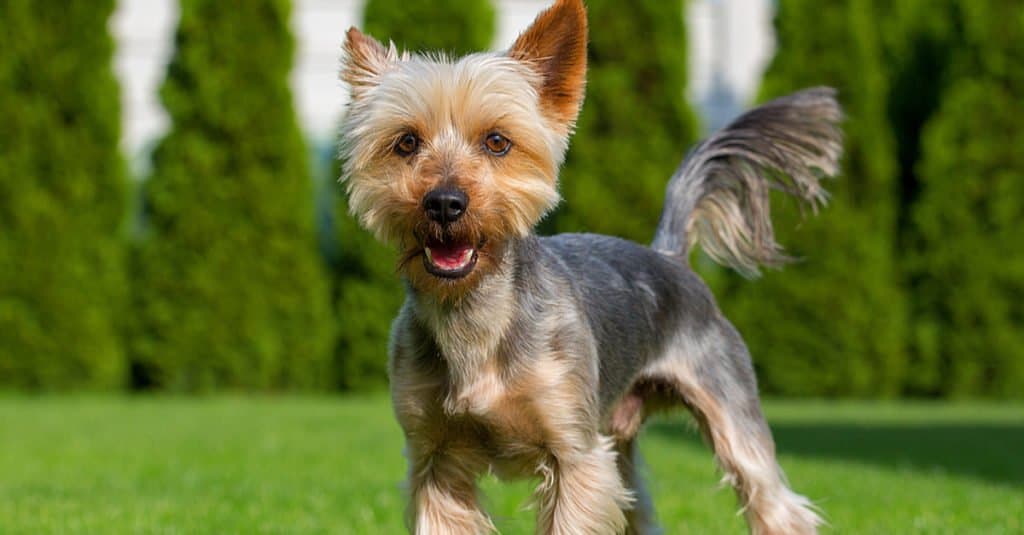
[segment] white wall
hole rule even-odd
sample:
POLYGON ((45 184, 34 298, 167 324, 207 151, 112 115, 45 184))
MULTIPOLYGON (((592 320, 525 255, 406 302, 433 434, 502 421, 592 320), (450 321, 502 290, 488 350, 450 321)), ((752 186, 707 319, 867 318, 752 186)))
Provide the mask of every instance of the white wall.
POLYGON ((292 24, 297 46, 297 55, 291 81, 300 123, 309 135, 315 138, 332 138, 348 95, 338 77, 340 52, 345 32, 352 26, 358 25, 361 18, 362 0, 294 0, 292 24))
POLYGON ((122 149, 126 154, 134 156, 144 149, 146 145, 166 131, 169 121, 160 104, 158 91, 173 50, 173 32, 178 19, 178 4, 176 0, 119 0, 116 11, 110 21, 110 30, 117 43, 114 61, 115 72, 120 81, 122 109, 122 149))
POLYGON ((725 82, 748 104, 756 95, 763 71, 774 54, 774 38, 772 24, 774 10, 772 0, 691 0, 687 7, 687 13, 690 61, 690 85, 688 89, 688 97, 695 102, 701 101, 711 89, 712 71, 716 66, 721 69, 725 82), (716 25, 714 18, 719 13, 726 18, 727 24, 722 26, 716 25), (723 31, 725 35, 721 38, 715 34, 716 30, 723 31), (716 46, 716 42, 724 42, 725 46, 716 46))

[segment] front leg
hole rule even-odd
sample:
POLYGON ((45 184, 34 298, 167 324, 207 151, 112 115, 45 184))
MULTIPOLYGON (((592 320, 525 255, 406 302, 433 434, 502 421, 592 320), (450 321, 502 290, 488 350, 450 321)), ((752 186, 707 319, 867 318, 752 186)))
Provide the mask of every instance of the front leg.
POLYGON ((410 498, 406 513, 406 524, 416 535, 476 535, 496 531, 488 516, 480 509, 476 479, 488 466, 473 441, 473 429, 451 419, 444 413, 440 403, 446 389, 443 371, 437 368, 436 361, 421 359, 419 354, 409 348, 422 345, 416 337, 416 331, 401 323, 405 316, 396 321, 397 330, 392 342, 390 368, 393 408, 405 435, 409 469, 407 482, 410 498))
POLYGON ((616 464, 616 453, 609 438, 596 435, 588 449, 568 453, 552 454, 541 468, 543 480, 538 489, 538 499, 540 507, 538 518, 538 533, 549 535, 613 535, 623 533, 627 525, 625 511, 632 507, 633 497, 624 486, 616 464))
POLYGON ((617 466, 617 453, 611 439, 599 433, 595 384, 597 375, 595 360, 588 362, 574 355, 556 355, 536 367, 529 383, 534 387, 531 394, 537 422, 542 429, 546 453, 540 460, 538 471, 543 478, 535 496, 539 507, 537 533, 547 535, 614 535, 625 532, 627 524, 625 512, 633 507, 633 496, 625 486, 617 466))
POLYGON ((411 497, 407 514, 407 521, 412 532, 418 535, 476 535, 497 532, 486 513, 480 508, 476 481, 482 469, 478 453, 469 449, 453 448, 438 449, 432 445, 418 444, 410 440, 407 445, 409 457, 409 470, 408 481, 411 497))
POLYGON ((404 431, 409 468, 407 483, 410 499, 406 512, 406 524, 416 535, 476 535, 495 531, 490 519, 480 508, 476 483, 477 476, 488 466, 478 450, 472 445, 473 430, 445 415, 440 403, 447 389, 446 372, 442 362, 435 358, 437 350, 413 318, 408 301, 392 327, 389 368, 393 407, 398 421, 404 431))

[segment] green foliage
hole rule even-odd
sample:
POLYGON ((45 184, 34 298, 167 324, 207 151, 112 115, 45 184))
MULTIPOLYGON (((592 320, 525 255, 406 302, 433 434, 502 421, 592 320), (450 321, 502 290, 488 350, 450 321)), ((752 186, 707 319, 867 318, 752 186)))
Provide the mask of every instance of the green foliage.
MULTIPOLYGON (((1024 86, 1024 52, 1018 46, 1024 26, 1024 16, 1017 1, 997 0, 983 2, 914 0, 895 4, 887 15, 889 63, 893 81, 889 97, 889 114, 897 136, 899 152, 902 212, 899 222, 899 250, 908 252, 903 267, 912 292, 909 393, 921 395, 1007 395, 1006 386, 1015 381, 1016 367, 1001 360, 1015 354, 1015 347, 998 345, 1006 321, 1022 323, 1001 305, 1003 296, 983 297, 979 288, 959 289, 959 275, 951 280, 949 251, 982 250, 999 242, 998 231, 990 234, 978 230, 989 226, 988 216, 982 208, 972 217, 955 216, 965 207, 959 203, 987 205, 1000 190, 986 173, 1002 169, 1012 173, 1015 161, 981 161, 982 153, 994 158, 1001 153, 994 147, 1016 135, 1012 129, 1003 134, 985 130, 974 119, 986 118, 1006 107, 1005 92, 1019 93, 1024 86), (969 131, 982 135, 969 155, 962 145, 941 147, 942 140, 952 142, 969 131), (971 174, 975 189, 970 195, 946 181, 961 181, 949 173, 955 168, 971 174), (950 102, 986 101, 981 92, 990 90, 992 99, 973 116, 966 110, 957 110, 950 102), (982 333, 990 335, 987 355, 953 354, 953 348, 977 347, 982 333), (981 327, 977 330, 960 328, 971 314, 981 327), (1000 376, 996 381, 979 375, 1000 376), (950 209, 948 217, 938 215, 950 209)), ((971 266, 979 276, 993 277, 1001 268, 971 266)))
POLYGON ((338 292, 337 308, 340 322, 340 330, 336 352, 336 385, 344 389, 369 390, 382 387, 386 381, 387 342, 391 324, 404 299, 404 290, 396 272, 397 255, 394 250, 377 242, 371 234, 360 228, 355 218, 348 214, 347 204, 343 198, 339 200, 337 231, 340 255, 335 269, 338 292))
POLYGON ((242 4, 205 0, 186 0, 181 4, 181 18, 176 37, 177 49, 161 94, 175 126, 154 152, 154 173, 144 187, 146 235, 138 254, 137 322, 133 350, 141 377, 167 389, 192 391, 216 388, 264 389, 322 387, 328 380, 333 331, 327 278, 316 248, 311 183, 302 139, 296 124, 287 80, 294 47, 288 28, 289 3, 283 0, 256 0, 242 4))
POLYGON ((118 87, 111 71, 113 44, 106 27, 115 2, 104 0, 96 2, 0 2, 0 205, 0 386, 33 389, 101 388, 121 385, 124 375, 124 359, 117 320, 123 306, 124 275, 121 236, 126 188, 118 149, 119 129, 118 87))
POLYGON ((886 81, 876 20, 876 10, 871 0, 847 0, 825 4, 811 0, 783 0, 776 19, 779 51, 767 73, 762 92, 768 98, 813 85, 837 86, 849 120, 844 123, 846 138, 842 178, 826 184, 834 194, 828 207, 816 217, 803 213, 780 195, 773 199, 773 217, 780 242, 801 261, 756 281, 731 281, 722 299, 724 311, 748 340, 766 392, 790 395, 841 396, 885 396, 899 394, 905 371, 906 308, 894 254, 894 232, 897 209, 894 146, 885 114, 886 81))
POLYGON ((696 139, 696 121, 684 98, 686 83, 686 41, 682 3, 659 0, 644 0, 630 3, 628 9, 616 0, 592 0, 587 3, 591 30, 587 96, 560 180, 565 202, 544 225, 544 231, 584 231, 615 235, 641 242, 649 242, 657 224, 668 180, 689 146, 696 139))
POLYGON ((494 34, 495 10, 490 0, 435 0, 428 2, 412 2, 400 0, 367 0, 364 13, 364 30, 384 42, 392 41, 401 49, 415 52, 428 51, 440 51, 460 55, 486 50, 491 46, 494 34))
MULTIPOLYGON (((918 188, 915 166, 920 156, 921 131, 928 118, 939 108, 941 96, 955 74, 952 69, 955 52, 963 42, 960 8, 962 0, 907 0, 893 3, 881 16, 885 39, 886 65, 891 81, 886 99, 889 119, 894 131, 899 165, 900 199, 903 206, 913 204, 918 188)), ((900 216, 900 230, 905 229, 910 211, 902 210, 900 216)), ((901 234, 898 238, 902 239, 907 236, 901 234)))
MULTIPOLYGON (((893 4, 879 17, 885 30, 886 66, 891 82, 886 100, 888 117, 894 134, 898 167, 898 197, 900 210, 897 215, 896 251, 906 251, 914 238, 911 222, 911 209, 919 193, 920 185, 916 170, 921 150, 921 134, 925 124, 938 108, 944 91, 954 76, 952 67, 956 50, 962 46, 960 0, 910 0, 893 4)), ((913 284, 910 288, 910 337, 908 341, 908 372, 904 391, 917 395, 938 395, 941 380, 939 365, 932 358, 934 353, 921 350, 914 332, 919 331, 913 284)), ((913 283, 907 276, 906 255, 902 255, 898 262, 905 281, 913 283)))
MULTIPOLYGON (((404 300, 404 291, 396 272, 397 252, 379 243, 350 216, 345 199, 339 196, 336 225, 340 252, 335 271, 340 332, 335 357, 338 374, 334 382, 344 389, 367 390, 381 387, 386 381, 386 348, 391 322, 404 300)), ((490 0, 448 0, 441 2, 397 2, 393 0, 369 0, 365 8, 365 30, 383 41, 393 40, 399 47, 412 51, 446 51, 460 54, 487 49, 491 43, 495 28, 495 12, 490 0)), ((340 175, 340 165, 334 168, 334 177, 340 175)))
POLYGON ((1020 248, 1020 224, 1024 219, 1024 131, 1019 120, 1024 111, 1019 95, 1024 86, 1024 54, 1019 45, 1024 36, 1024 10, 1017 4, 995 2, 964 5, 965 39, 957 67, 963 75, 944 92, 941 107, 924 128, 920 161, 916 170, 921 192, 913 209, 911 276, 915 284, 915 347, 919 360, 935 370, 932 382, 924 385, 932 392, 960 397, 983 395, 1022 397, 1024 390, 1024 255, 1020 248))

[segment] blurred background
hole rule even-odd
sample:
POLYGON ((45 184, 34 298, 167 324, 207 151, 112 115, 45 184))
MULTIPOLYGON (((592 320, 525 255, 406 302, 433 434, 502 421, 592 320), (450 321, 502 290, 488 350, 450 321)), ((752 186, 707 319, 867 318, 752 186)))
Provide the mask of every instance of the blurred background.
MULTIPOLYGON (((352 24, 407 49, 505 49, 548 0, 88 0, 0 0, 0 475, 0 532, 282 532, 394 533, 402 530, 401 437, 384 396, 387 329, 403 298, 393 252, 375 243, 347 214, 334 147, 347 96, 337 76, 343 32, 352 24)), ((540 225, 544 233, 588 230, 649 242, 660 214, 664 186, 689 145, 754 104, 811 85, 837 86, 847 114, 843 175, 828 183, 832 201, 820 214, 803 214, 781 196, 772 201, 779 240, 798 262, 747 281, 695 254, 692 259, 751 348, 784 465, 797 488, 823 503, 837 531, 847 533, 1024 533, 1024 272, 1024 4, 1017 0, 588 0, 591 34, 588 95, 561 179, 565 202, 540 225), (615 202, 636 208, 622 217, 608 218, 615 202)), ((641 441, 655 473, 654 490, 668 533, 735 533, 744 530, 728 493, 714 493, 716 477, 707 450, 671 418, 654 424, 641 441)), ((527 491, 522 487, 493 501, 503 533, 529 533, 530 522, 516 511, 527 491)))
MULTIPOLYGON (((504 49, 548 2, 541 0, 402 2, 387 0, 261 0, 240 4, 195 0, 100 0, 67 6, 10 0, 2 3, 0 194, 0 386, 20 390, 130 390, 195 391, 371 390, 383 388, 387 328, 402 299, 391 255, 353 224, 336 181, 335 133, 344 116, 346 91, 336 76, 343 30, 354 24, 408 49, 504 49)), ((781 240, 800 261, 753 282, 740 279, 699 257, 694 259, 753 350, 765 393, 784 396, 843 397, 1024 397, 1024 256, 1017 233, 1024 210, 1024 159, 1019 97, 1024 89, 1024 9, 1015 1, 906 0, 889 5, 871 0, 704 0, 619 3, 590 1, 592 37, 588 96, 562 177, 565 203, 542 224, 542 231, 591 231, 649 241, 660 212, 664 183, 690 144, 757 102, 807 86, 835 85, 848 112, 844 175, 830 184, 832 203, 815 218, 776 198, 775 220, 781 240), (637 208, 629 216, 605 218, 609 204, 624 199, 637 208)))

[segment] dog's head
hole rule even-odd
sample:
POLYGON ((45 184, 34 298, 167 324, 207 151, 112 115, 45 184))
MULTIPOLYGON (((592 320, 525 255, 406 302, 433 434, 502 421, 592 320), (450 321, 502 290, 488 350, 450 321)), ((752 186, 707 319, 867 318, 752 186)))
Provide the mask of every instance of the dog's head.
POLYGON ((398 52, 393 44, 386 46, 353 28, 348 31, 341 76, 351 89, 351 99, 342 130, 342 156, 351 212, 380 240, 402 247, 402 269, 417 288, 451 293, 470 286, 486 271, 493 268, 507 239, 526 235, 558 201, 557 176, 584 95, 587 39, 586 16, 582 0, 557 0, 503 53, 479 53, 458 59, 398 52))

